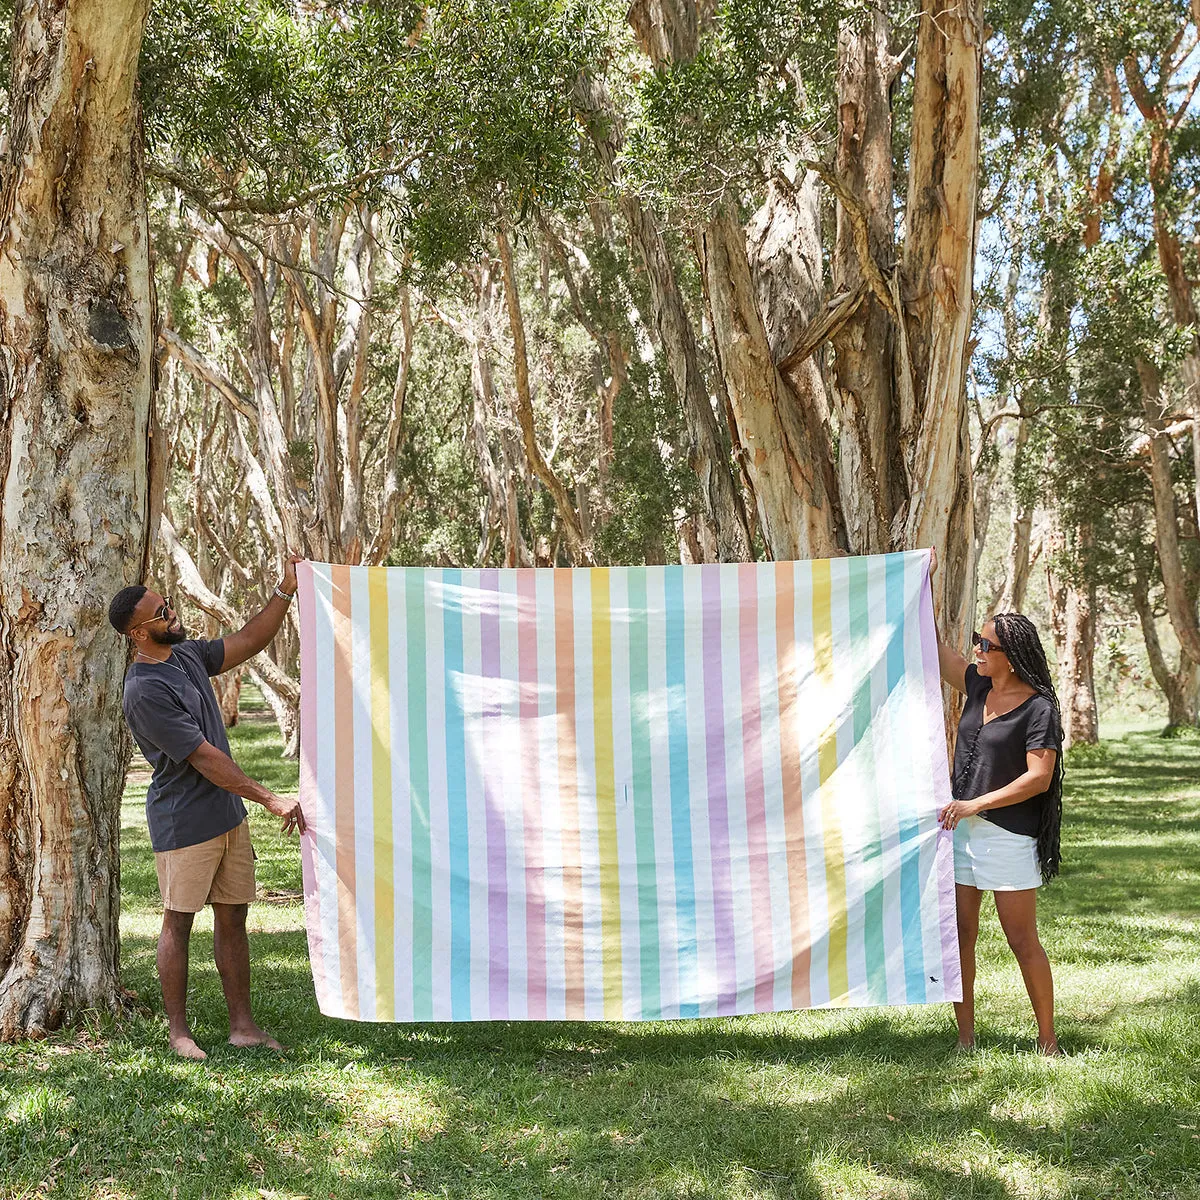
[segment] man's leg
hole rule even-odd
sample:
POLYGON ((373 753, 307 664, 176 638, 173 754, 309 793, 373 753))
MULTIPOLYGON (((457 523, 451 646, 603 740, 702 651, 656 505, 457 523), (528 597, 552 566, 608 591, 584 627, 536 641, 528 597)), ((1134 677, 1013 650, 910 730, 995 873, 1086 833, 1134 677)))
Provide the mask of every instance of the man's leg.
POLYGON ((956 883, 956 898, 957 920, 963 995, 963 1000, 954 1004, 954 1008, 958 1030, 958 1046, 967 1050, 975 1045, 974 987, 976 972, 976 945, 978 934, 982 892, 979 888, 956 883))
POLYGON ((227 904, 214 902, 212 906, 214 915, 214 955, 224 991, 230 1022, 230 1043, 236 1046, 264 1045, 275 1050, 283 1050, 279 1042, 256 1025, 251 1014, 250 997, 250 960, 246 925, 248 904, 227 904))
POLYGON ((163 922, 158 942, 156 962, 169 1028, 169 1042, 172 1050, 186 1058, 202 1060, 208 1057, 195 1041, 186 1018, 186 999, 189 958, 189 939, 195 913, 164 909, 163 922))
POLYGON ((1036 920, 1036 888, 1017 891, 999 891, 994 893, 997 911, 1002 928, 1019 964, 1038 1025, 1038 1047, 1044 1054, 1057 1055, 1059 1051, 1054 1025, 1054 994, 1052 974, 1048 958, 1038 936, 1036 920))

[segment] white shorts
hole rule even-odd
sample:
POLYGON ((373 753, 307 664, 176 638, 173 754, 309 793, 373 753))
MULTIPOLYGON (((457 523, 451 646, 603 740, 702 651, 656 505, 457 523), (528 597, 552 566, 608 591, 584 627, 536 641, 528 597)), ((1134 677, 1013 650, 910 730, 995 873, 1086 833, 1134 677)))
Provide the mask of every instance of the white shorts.
POLYGON ((1007 831, 982 816, 971 816, 960 821, 954 829, 954 863, 956 883, 990 891, 1018 891, 1041 887, 1042 881, 1034 837, 1007 831))

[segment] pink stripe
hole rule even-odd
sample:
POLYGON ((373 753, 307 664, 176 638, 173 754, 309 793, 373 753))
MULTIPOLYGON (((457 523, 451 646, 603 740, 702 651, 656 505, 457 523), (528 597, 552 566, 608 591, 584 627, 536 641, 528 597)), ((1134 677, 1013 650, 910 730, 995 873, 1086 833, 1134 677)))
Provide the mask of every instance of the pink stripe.
POLYGON ((774 976, 765 796, 762 756, 762 730, 759 685, 757 563, 747 562, 738 565, 740 667, 743 716, 743 756, 755 957, 755 1011, 764 1012, 774 1009, 774 976))
POLYGON ((526 892, 526 963, 528 1018, 535 1020, 547 1019, 546 912, 544 888, 544 858, 541 833, 543 826, 539 773, 540 752, 537 744, 538 682, 536 575, 532 568, 517 570, 518 614, 518 670, 519 676, 520 736, 533 744, 522 744, 521 752, 525 842, 524 852, 526 892))
MULTIPOLYGON (((929 557, 927 552, 923 564, 924 573, 919 607, 932 782, 936 809, 940 811, 951 799, 943 703, 929 573, 929 557)), ((962 1000, 962 989, 960 955, 958 943, 955 891, 953 872, 953 839, 950 831, 940 830, 937 836, 935 859, 937 869, 943 980, 947 999, 962 1000)))
POLYGON ((505 821, 501 797, 497 795, 495 766, 500 753, 500 639, 499 574, 496 568, 481 569, 479 578, 480 598, 481 672, 486 688, 482 714, 482 741, 485 757, 481 771, 484 790, 486 843, 489 947, 489 1018, 506 1019, 508 1015, 508 994, 507 853, 505 821))
POLYGON ((312 562, 306 561, 297 565, 300 642, 301 687, 300 716, 301 721, 299 799, 307 828, 301 839, 302 871, 305 913, 311 962, 318 1005, 323 1011, 328 1001, 328 986, 325 974, 316 859, 314 822, 317 818, 319 799, 316 783, 317 774, 316 755, 316 694, 315 597, 312 562))
POLYGON ((737 1011, 737 990, 730 854, 725 739, 724 687, 722 674, 721 617, 721 564, 706 564, 697 568, 701 573, 703 678, 707 783, 714 904, 714 934, 718 991, 716 1015, 731 1015, 737 1011))

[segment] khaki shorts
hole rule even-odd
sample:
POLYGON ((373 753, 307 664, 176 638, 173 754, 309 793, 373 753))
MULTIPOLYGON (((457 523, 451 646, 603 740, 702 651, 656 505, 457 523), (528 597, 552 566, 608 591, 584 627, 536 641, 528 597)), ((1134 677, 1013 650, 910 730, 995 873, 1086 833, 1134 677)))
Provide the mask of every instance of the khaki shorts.
POLYGON ((247 904, 255 899, 254 853, 251 844, 248 819, 227 833, 200 843, 155 854, 156 866, 164 908, 174 911, 196 913, 207 904, 247 904))

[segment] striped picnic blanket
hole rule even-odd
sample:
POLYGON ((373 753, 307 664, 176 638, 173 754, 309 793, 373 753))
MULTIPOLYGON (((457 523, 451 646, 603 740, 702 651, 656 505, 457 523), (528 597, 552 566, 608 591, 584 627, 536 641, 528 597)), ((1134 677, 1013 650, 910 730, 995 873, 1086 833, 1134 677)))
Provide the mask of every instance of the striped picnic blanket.
POLYGON ((928 1003, 960 997, 950 834, 939 834, 935 813, 950 795, 926 550, 893 555, 798 562, 559 570, 380 568, 303 563, 299 569, 302 685, 301 801, 309 828, 302 841, 306 920, 317 999, 323 1014, 369 1021, 517 1019, 650 1019, 723 1015, 823 1006, 928 1003))

